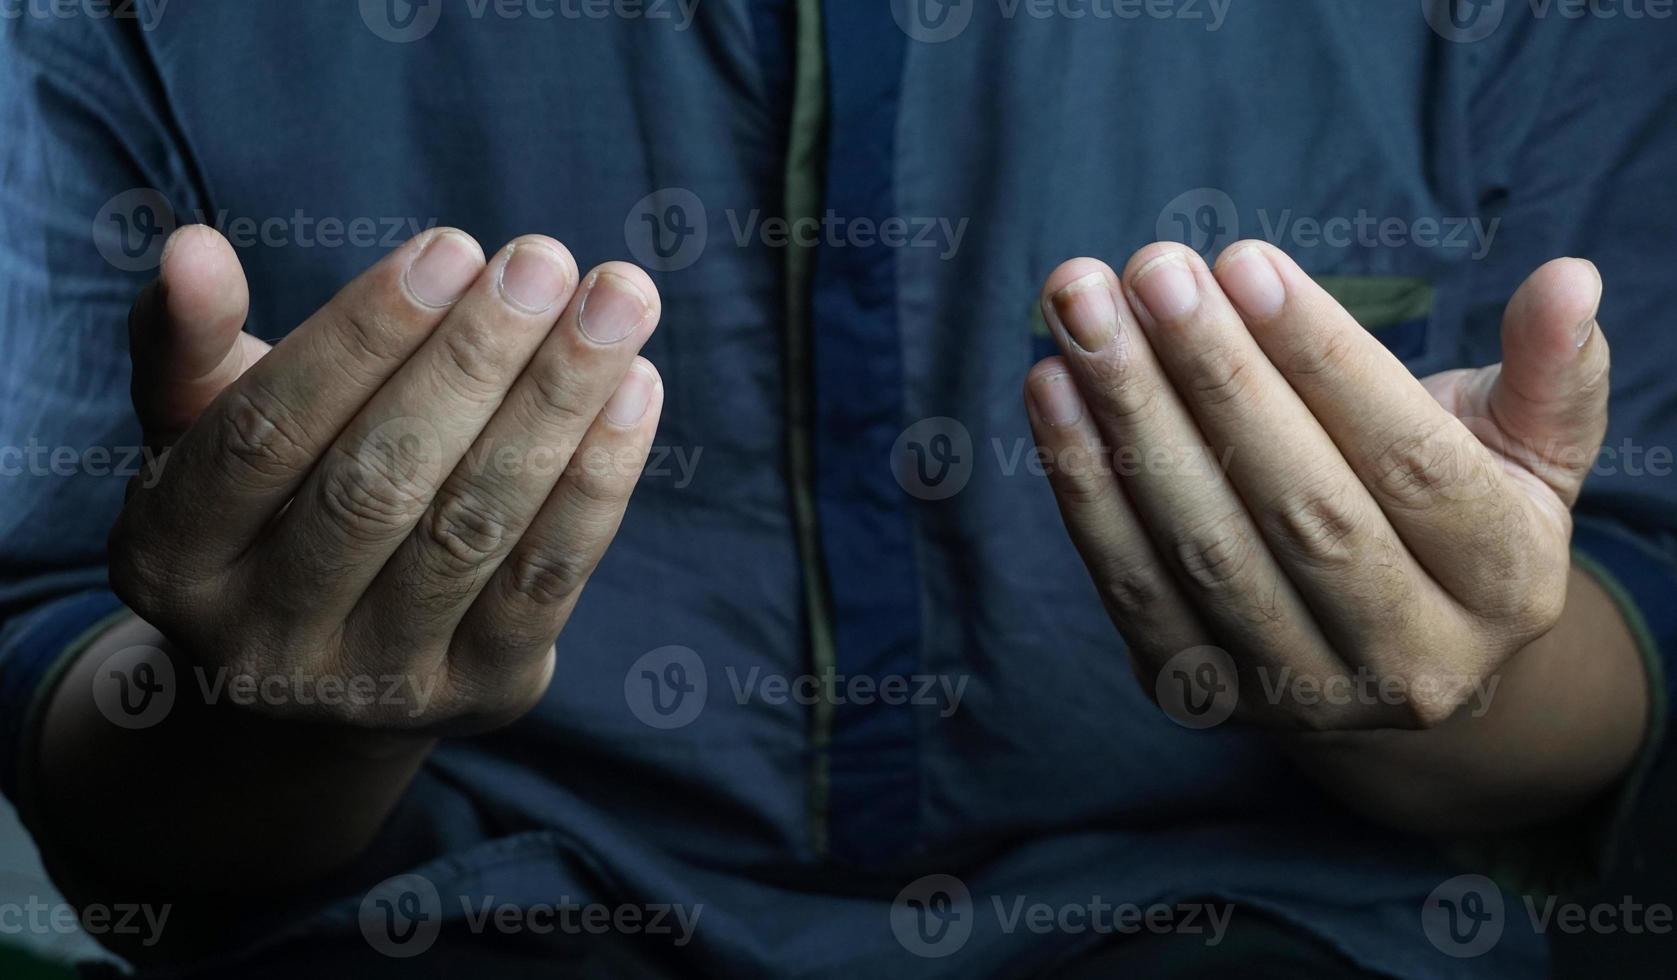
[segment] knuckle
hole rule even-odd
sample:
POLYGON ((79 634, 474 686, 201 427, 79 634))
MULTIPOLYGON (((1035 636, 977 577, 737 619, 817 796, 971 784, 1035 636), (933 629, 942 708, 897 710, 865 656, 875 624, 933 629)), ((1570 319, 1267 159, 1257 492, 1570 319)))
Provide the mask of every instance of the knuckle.
POLYGON ((1315 566, 1342 567, 1355 561, 1358 553, 1356 545, 1362 533, 1362 520, 1356 513, 1348 487, 1338 480, 1323 480, 1303 484, 1299 489, 1283 496, 1271 509, 1271 524, 1276 542, 1291 556, 1315 566))
POLYGON ((257 383, 240 387, 230 393, 226 411, 222 414, 219 436, 220 456, 227 464, 231 476, 242 484, 252 483, 266 485, 293 477, 307 466, 309 460, 300 423, 290 409, 269 390, 257 383))
POLYGON ((1132 616, 1138 613, 1156 609, 1169 597, 1164 571, 1156 566, 1114 559, 1103 563, 1096 571, 1096 579, 1102 596, 1111 608, 1132 616))
POLYGON ((448 661, 448 682, 440 686, 446 691, 440 714, 449 718, 451 727, 467 731, 488 731, 512 723, 535 707, 546 693, 553 676, 553 641, 550 637, 544 641, 518 641, 516 646, 502 645, 499 637, 486 648, 477 646, 448 661), (544 643, 549 655, 531 660, 525 648, 544 643))
POLYGON ((624 504, 633 488, 638 472, 628 452, 614 452, 603 446, 594 446, 581 451, 574 457, 565 477, 567 488, 588 511, 613 511, 624 504))
POLYGON ((1405 509, 1421 509, 1455 496, 1466 478, 1469 461, 1447 436, 1446 429, 1451 423, 1446 420, 1417 431, 1408 431, 1387 440, 1384 449, 1373 458, 1373 487, 1387 500, 1405 509))
POLYGON ((549 358, 542 358, 532 366, 527 376, 527 403, 534 418, 547 424, 569 429, 584 427, 592 421, 592 415, 584 407, 585 401, 577 377, 562 365, 549 358))
POLYGON ((349 539, 363 541, 381 541, 410 525, 426 502, 408 480, 397 473, 394 463, 382 454, 369 452, 350 455, 335 449, 333 462, 325 468, 320 485, 320 502, 324 513, 349 539))
POLYGON ((1343 330, 1330 330, 1324 332, 1311 343, 1302 344, 1293 353, 1287 364, 1287 373, 1292 376, 1309 377, 1322 375, 1333 376, 1341 372, 1351 360, 1355 347, 1350 335, 1343 330))
POLYGON ((473 401, 484 401, 498 396, 504 388, 503 384, 505 355, 485 331, 474 329, 449 330, 443 334, 440 346, 442 357, 439 373, 448 390, 473 401))
POLYGON ((1478 608, 1480 615, 1493 621, 1519 646, 1550 631, 1561 620, 1566 600, 1565 583, 1552 583, 1529 573, 1514 572, 1498 576, 1486 576, 1490 580, 1479 597, 1478 608))
POLYGON ((469 490, 455 490, 442 493, 427 510, 419 525, 430 547, 427 551, 439 557, 451 572, 465 573, 478 569, 498 556, 514 530, 512 520, 497 506, 469 490))
POLYGON ((557 607, 578 592, 592 570, 593 562, 589 556, 575 550, 542 549, 530 548, 515 553, 508 565, 507 588, 512 595, 542 607, 557 607))
POLYGON ((1093 410, 1113 421, 1135 426, 1143 426, 1153 419, 1161 408, 1162 391, 1156 379, 1148 376, 1143 372, 1131 370, 1127 361, 1114 358, 1098 369, 1093 380, 1091 398, 1093 410))
POLYGON ((1246 402, 1255 392, 1256 376, 1248 358, 1226 347, 1216 345, 1198 353, 1189 364, 1187 385, 1198 403, 1209 406, 1218 406, 1233 402, 1246 402))
POLYGON ((1542 535, 1533 527, 1531 514, 1517 503, 1498 501, 1481 509, 1476 516, 1475 539, 1468 558, 1472 584, 1460 598, 1465 606, 1483 620, 1491 622, 1505 632, 1524 637, 1548 630, 1559 618, 1565 599, 1569 557, 1563 545, 1545 542, 1542 535))
POLYGON ((346 302, 336 308, 332 323, 335 328, 324 332, 325 336, 347 356, 342 361, 346 364, 383 364, 402 360, 407 350, 399 338, 406 332, 396 321, 401 286, 393 279, 388 289, 374 292, 370 297, 346 302))
POLYGON ((1063 503, 1077 510, 1099 508, 1118 492, 1117 482, 1108 471, 1100 468, 1099 461, 1086 451, 1070 450, 1062 453, 1051 472, 1056 490, 1063 503))
POLYGON ((1521 608, 1524 633, 1528 639, 1548 633, 1559 623, 1565 611, 1567 586, 1563 569, 1558 581, 1552 584, 1540 582, 1529 591, 1526 603, 1521 608))
POLYGON ((1216 594, 1234 591, 1236 583, 1250 567, 1256 556, 1256 546, 1245 526, 1245 514, 1234 513, 1183 529, 1174 549, 1179 566, 1193 584, 1205 592, 1216 594))
POLYGON ((1448 722, 1468 702, 1472 688, 1464 682, 1447 686, 1408 684, 1410 693, 1404 700, 1402 707, 1402 721, 1408 729, 1423 731, 1434 730, 1448 722))

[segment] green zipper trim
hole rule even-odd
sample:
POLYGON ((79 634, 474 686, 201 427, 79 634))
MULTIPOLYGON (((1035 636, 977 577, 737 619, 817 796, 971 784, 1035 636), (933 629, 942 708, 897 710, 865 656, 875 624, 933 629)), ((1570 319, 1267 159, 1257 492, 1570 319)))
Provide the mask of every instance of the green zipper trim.
POLYGON ((1315 280, 1357 319, 1366 330, 1372 332, 1401 323, 1428 318, 1432 313, 1435 293, 1430 282, 1424 278, 1389 276, 1318 276, 1315 280))
MULTIPOLYGON (((830 602, 815 505, 810 337, 811 287, 815 255, 813 247, 790 244, 786 251, 786 392, 789 465, 794 517, 807 611, 812 675, 830 683, 836 672, 830 602)), ((797 0, 796 61, 790 138, 785 173, 785 215, 790 220, 818 218, 821 202, 827 107, 820 0, 797 0)), ((828 820, 830 789, 830 747, 833 724, 833 698, 817 697, 810 719, 811 766, 807 804, 808 829, 814 854, 824 859, 828 852, 828 820)))

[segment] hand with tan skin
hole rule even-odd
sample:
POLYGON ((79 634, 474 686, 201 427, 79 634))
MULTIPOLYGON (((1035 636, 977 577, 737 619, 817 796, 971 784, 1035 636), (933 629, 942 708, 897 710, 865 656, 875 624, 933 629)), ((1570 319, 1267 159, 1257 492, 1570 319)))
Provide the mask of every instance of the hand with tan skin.
POLYGON ((1417 379, 1287 256, 1267 244, 1243 242, 1229 248, 1212 268, 1184 246, 1160 243, 1138 252, 1121 277, 1095 259, 1069 261, 1048 277, 1043 312, 1064 354, 1037 365, 1026 384, 1029 414, 1066 522, 1149 693, 1174 657, 1208 647, 1224 651, 1237 695, 1232 722, 1314 734, 1287 736, 1288 744, 1337 791, 1389 822, 1446 833, 1486 819, 1524 822, 1571 809, 1612 782, 1630 764, 1645 725, 1646 680, 1628 630, 1597 584, 1570 569, 1571 511, 1606 430, 1609 347, 1595 320, 1602 282, 1589 262, 1559 259, 1538 269, 1508 303, 1502 364, 1417 379), (1488 712, 1460 710, 1494 678, 1500 682, 1488 712), (1299 689, 1366 692, 1338 698, 1289 696, 1299 689))
POLYGON ((96 639, 56 688, 40 739, 35 822, 49 859, 72 894, 188 895, 303 880, 350 860, 372 836, 438 735, 484 731, 516 720, 539 700, 553 676, 556 639, 621 520, 657 428, 664 393, 657 371, 637 353, 659 321, 659 295, 644 271, 614 261, 581 276, 567 249, 542 235, 517 239, 487 260, 472 238, 448 228, 426 232, 379 261, 273 348, 243 331, 250 295, 235 252, 214 230, 188 226, 169 242, 159 279, 140 296, 131 315, 134 402, 150 445, 167 453, 160 471, 133 482, 109 543, 113 587, 135 615, 96 639), (176 664, 178 704, 156 728, 125 732, 93 710, 93 672, 114 650, 155 644, 176 664), (264 678, 401 678, 400 697, 350 698, 260 698, 243 706, 203 702, 195 672, 264 678), (103 800, 131 815, 121 828, 105 827, 103 800))

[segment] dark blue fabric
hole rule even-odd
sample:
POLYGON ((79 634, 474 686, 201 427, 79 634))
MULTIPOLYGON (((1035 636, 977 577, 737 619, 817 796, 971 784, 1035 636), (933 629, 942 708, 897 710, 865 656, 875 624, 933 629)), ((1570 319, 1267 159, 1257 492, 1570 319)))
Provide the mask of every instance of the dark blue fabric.
POLYGON ((1413 319, 1390 325, 1379 330, 1376 335, 1391 352, 1399 358, 1408 361, 1416 360, 1424 355, 1427 336, 1427 323, 1425 319, 1413 319))
MULTIPOLYGON (((880 240, 862 244, 824 236, 816 258, 811 333, 814 363, 816 492, 822 549, 832 601, 836 678, 910 678, 920 671, 920 595, 908 498, 885 465, 905 424, 901 326, 897 316, 896 259, 880 240)), ((907 39, 884 4, 845 3, 824 6, 830 124, 826 144, 824 212, 854 228, 859 221, 881 222, 897 213, 893 180, 898 98, 907 39)), ((830 754, 831 852, 840 859, 870 865, 905 852, 917 841, 918 787, 914 707, 880 701, 836 705, 830 754)))
MULTIPOLYGON (((1541 970, 1542 938, 1512 926, 1492 953, 1456 961, 1428 942, 1417 914, 1431 889, 1467 868, 1430 845, 1372 825, 1334 804, 1270 738, 1229 727, 1195 734, 1162 717, 1137 685, 1041 475, 1011 464, 1029 436, 1018 393, 1031 360, 1031 312, 1043 277, 1064 258, 1087 253, 1115 262, 1174 228, 1181 209, 1228 197, 1222 231, 1269 238, 1283 216, 1498 220, 1490 250, 1313 245, 1274 231, 1313 275, 1426 279, 1437 299, 1408 366, 1419 373, 1496 361, 1501 307, 1532 267, 1559 254, 1595 260, 1609 286, 1600 317, 1616 351, 1611 446, 1677 445, 1672 216, 1677 149, 1668 43, 1637 20, 1540 18, 1518 3, 1489 38, 1462 45, 1430 31, 1413 3, 1265 0, 1228 5, 1218 26, 1184 16, 1132 19, 1004 16, 1002 5, 973 3, 959 36, 933 42, 891 36, 893 3, 827 3, 831 124, 824 206, 841 222, 889 215, 961 226, 960 243, 819 248, 813 330, 821 555, 832 578, 840 670, 864 677, 913 673, 964 685, 960 706, 845 705, 834 720, 830 861, 810 834, 814 750, 810 706, 764 697, 748 678, 798 679, 811 667, 786 459, 785 254, 759 224, 781 209, 787 138, 782 30, 747 0, 701 2, 687 27, 630 18, 504 17, 503 5, 445 4, 425 37, 392 39, 369 20, 383 5, 300 0, 287 4, 173 3, 153 27, 81 17, 0 19, 0 449, 35 444, 69 453, 70 469, 0 469, 0 664, 37 662, 24 626, 105 580, 104 539, 129 475, 94 466, 90 450, 135 447, 123 318, 151 268, 97 236, 149 189, 183 220, 282 222, 280 239, 236 241, 252 287, 252 331, 277 340, 416 226, 457 224, 490 248, 527 231, 565 240, 584 268, 613 257, 654 264, 665 321, 645 353, 663 372, 667 399, 653 466, 562 637, 556 678, 543 703, 507 731, 443 743, 366 861, 307 896, 247 902, 268 958, 325 935, 355 939, 360 903, 386 875, 423 873, 444 897, 703 904, 693 944, 652 956, 662 973, 898 977, 1027 974, 1096 943, 1100 936, 1003 928, 990 903, 1148 902, 1210 895, 1255 906, 1308 930, 1369 969, 1404 977, 1524 976, 1541 970), (971 939, 945 958, 913 956, 890 928, 898 891, 928 872, 957 876, 973 894, 971 939), (709 696, 689 725, 658 729, 637 716, 626 686, 640 657, 673 644, 694 650, 709 696), (893 440, 923 418, 971 440, 963 490, 942 500, 906 498, 891 472, 893 440), (660 269, 639 237, 647 195, 678 192, 710 241, 688 266, 660 269), (326 246, 289 224, 295 216, 374 221, 376 239, 326 246)), ((1677 482, 1620 465, 1592 476, 1580 508, 1630 529, 1658 556, 1677 555, 1677 482)))

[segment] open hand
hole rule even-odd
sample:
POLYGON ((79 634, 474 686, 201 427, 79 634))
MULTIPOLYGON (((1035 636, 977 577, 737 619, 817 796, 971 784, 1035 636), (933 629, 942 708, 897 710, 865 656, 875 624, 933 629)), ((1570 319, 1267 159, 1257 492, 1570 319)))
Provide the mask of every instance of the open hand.
POLYGON ((1602 281, 1587 261, 1559 259, 1536 271, 1511 300, 1504 319, 1502 364, 1417 379, 1295 263, 1268 244, 1245 242, 1229 247, 1213 269, 1180 244, 1152 245, 1132 257, 1121 278, 1092 258, 1068 261, 1047 279, 1041 305, 1064 355, 1038 363, 1027 380, 1027 404, 1065 521, 1150 693, 1177 683, 1239 693, 1224 711, 1263 725, 1320 730, 1434 726, 1449 718, 1509 657, 1552 628, 1562 613, 1570 564, 1571 509, 1600 446, 1607 420, 1609 348, 1595 322, 1602 281), (1336 689, 1370 696, 1317 696, 1336 689))

